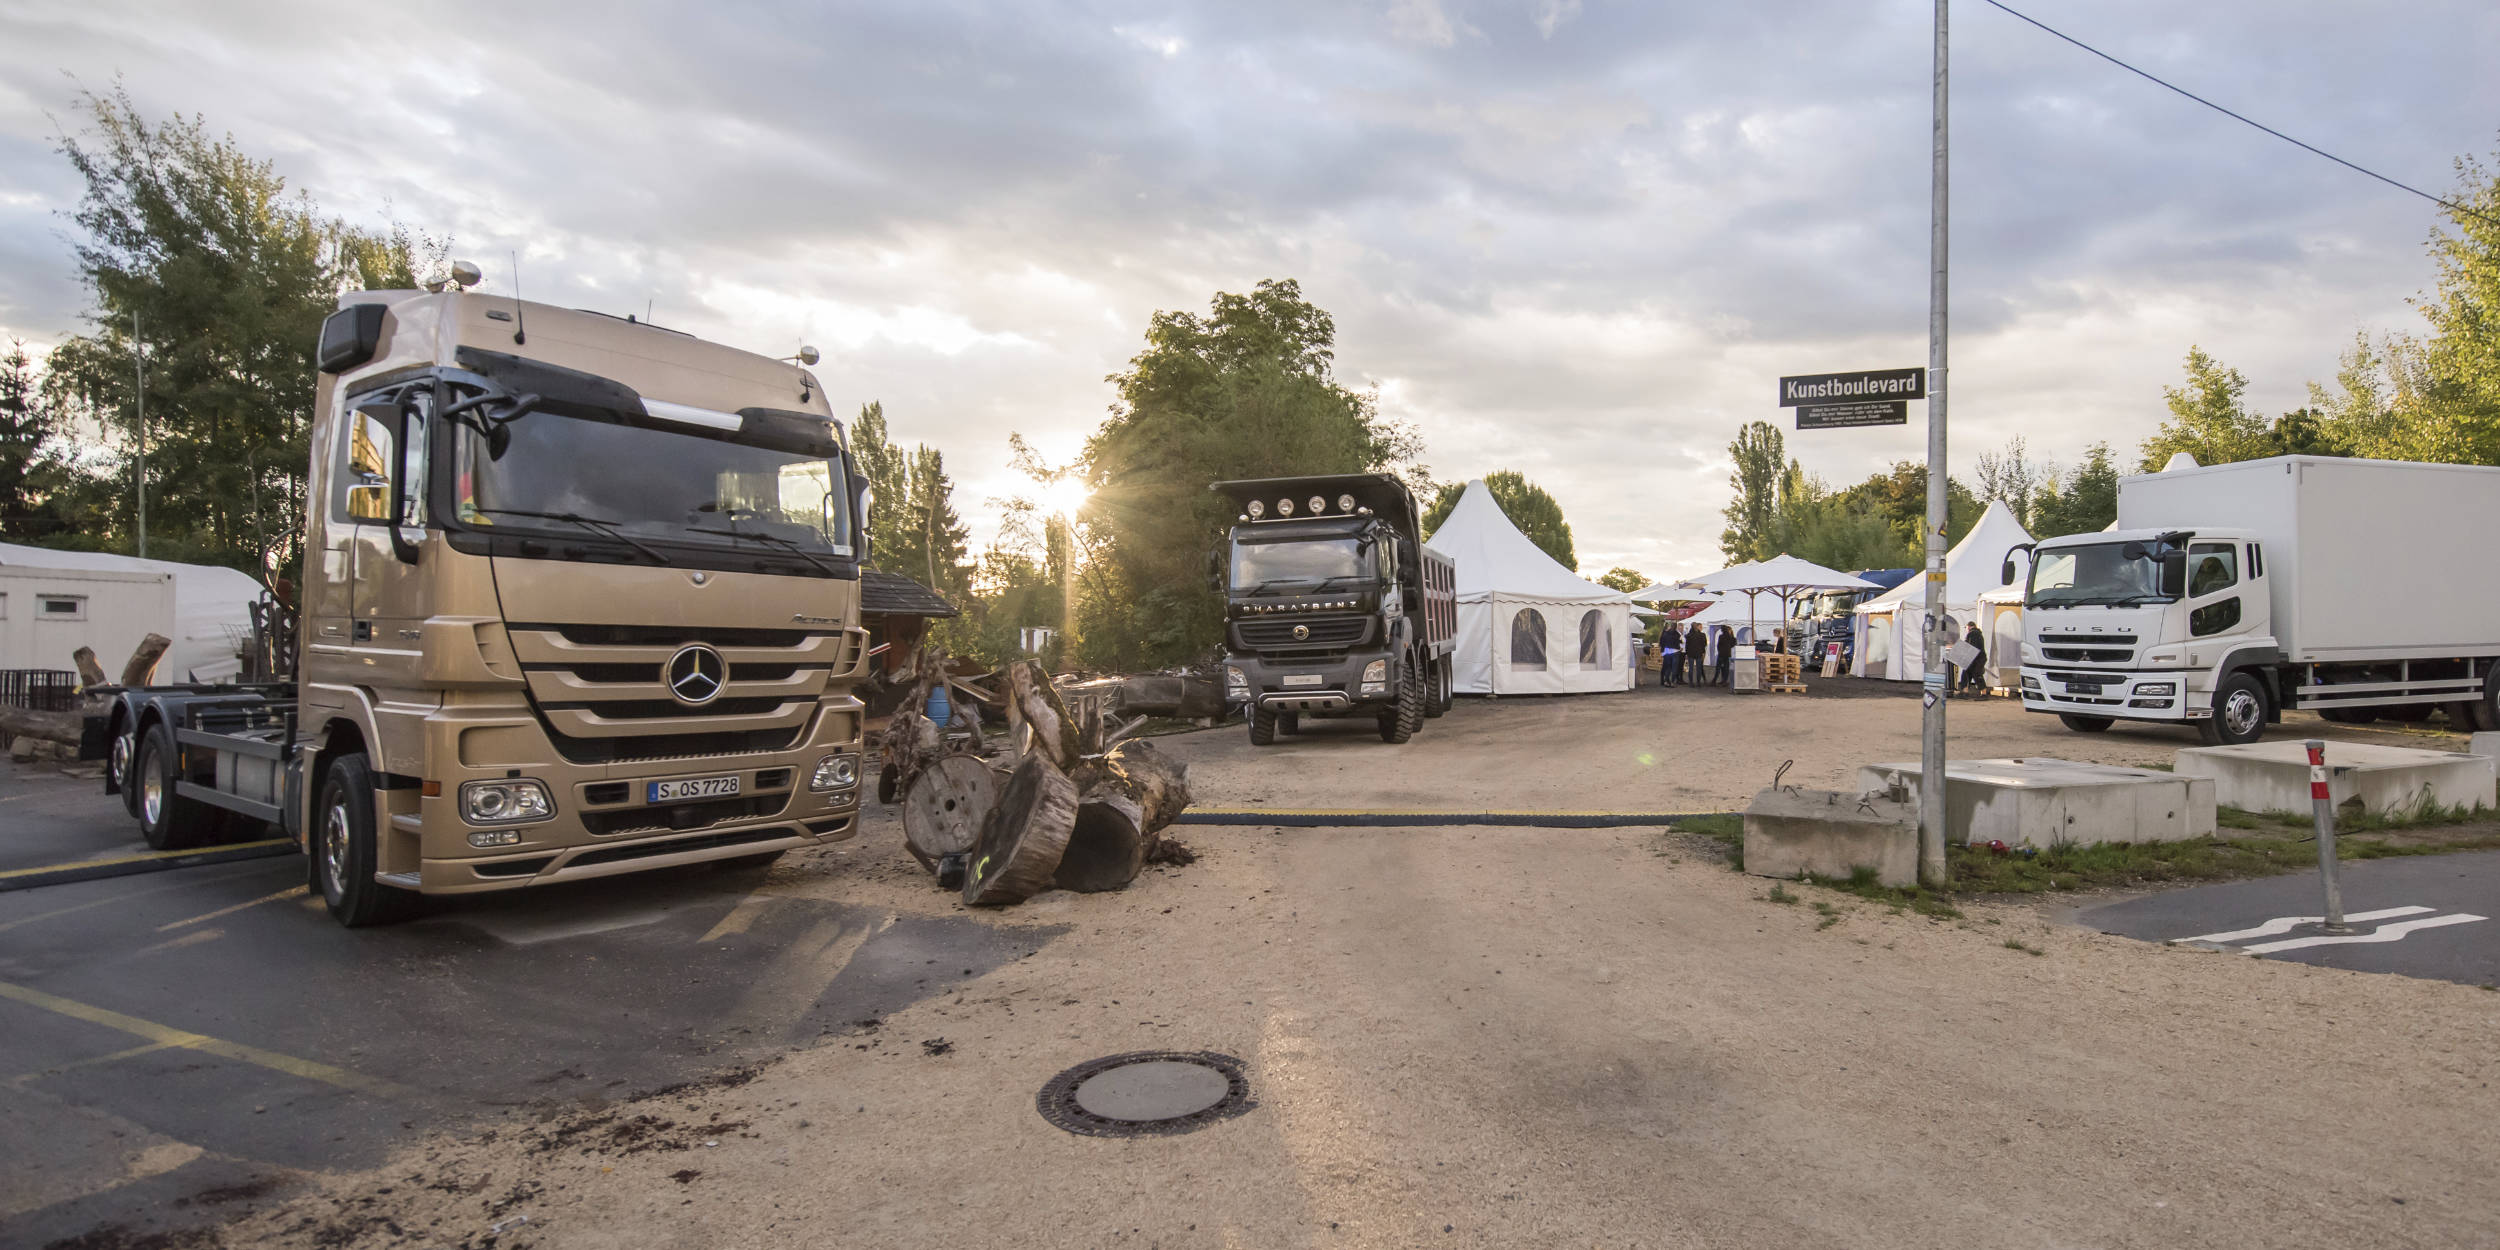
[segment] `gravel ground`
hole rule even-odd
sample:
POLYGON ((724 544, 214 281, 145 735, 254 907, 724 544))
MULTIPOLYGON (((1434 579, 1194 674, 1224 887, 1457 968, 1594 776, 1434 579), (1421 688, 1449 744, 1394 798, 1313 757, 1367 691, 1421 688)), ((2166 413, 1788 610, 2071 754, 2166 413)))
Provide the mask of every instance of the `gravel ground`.
MULTIPOLYGON (((328 1177, 313 1194, 223 1232, 233 1246, 1545 1246, 2488 1246, 2500 1242, 2500 1168, 2488 1147, 2500 1110, 2488 1058, 2500 996, 2469 987, 2171 950, 2045 922, 2031 909, 1979 905, 1963 921, 1931 920, 1811 889, 1783 905, 1692 838, 1646 829, 1278 830, 1246 826, 1187 829, 1203 859, 1106 896, 1049 895, 993 916, 996 924, 1065 926, 1065 932, 963 990, 711 1084, 632 1104, 565 1103, 515 1111, 491 1130, 420 1142, 377 1173, 328 1177), (1035 1093, 1055 1072, 1098 1055, 1152 1049, 1225 1051, 1246 1060, 1257 1109, 1184 1137, 1123 1141, 1067 1136, 1036 1115, 1035 1093)), ((833 895, 895 915, 954 910, 950 897, 879 864, 902 855, 891 821, 877 822, 847 856, 792 857, 761 892, 833 895)), ((1697 804, 1736 790, 1685 767, 1697 804)))

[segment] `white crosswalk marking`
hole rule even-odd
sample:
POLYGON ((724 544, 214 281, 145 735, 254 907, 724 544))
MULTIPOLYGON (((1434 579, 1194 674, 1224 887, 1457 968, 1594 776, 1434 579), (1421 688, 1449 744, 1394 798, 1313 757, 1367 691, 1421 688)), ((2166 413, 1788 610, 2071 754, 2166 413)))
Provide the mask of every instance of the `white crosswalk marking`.
MULTIPOLYGON (((2205 942, 2216 943, 2229 943, 2284 934, 2298 927, 2323 923, 2324 916, 2293 916, 2275 918, 2253 928, 2207 934, 2174 940, 2183 943, 2205 942)), ((2434 909, 2420 906, 2407 906, 2349 914, 2345 918, 2348 923, 2364 922, 2429 913, 2434 909)))
POLYGON ((2330 945, 2394 942, 2417 930, 2483 921, 2486 917, 2463 913, 2401 921, 2384 925, 2367 934, 2315 936, 2260 944, 2241 948, 2255 954, 2263 954, 2330 945))

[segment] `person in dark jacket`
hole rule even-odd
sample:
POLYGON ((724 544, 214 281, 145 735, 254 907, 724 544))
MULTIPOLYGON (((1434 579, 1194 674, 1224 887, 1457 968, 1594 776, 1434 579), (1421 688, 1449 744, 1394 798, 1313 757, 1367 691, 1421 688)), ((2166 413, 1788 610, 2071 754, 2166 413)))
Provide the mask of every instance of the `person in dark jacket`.
POLYGON ((1707 654, 1708 638, 1703 627, 1695 622, 1686 631, 1683 654, 1686 666, 1686 682, 1694 687, 1706 684, 1708 676, 1705 666, 1707 654))
POLYGON ((1975 621, 1964 635, 1963 641, 1978 651, 1969 665, 1963 668, 1960 678, 1960 690, 1985 694, 1989 686, 1986 674, 1987 667, 1984 636, 1975 621))
POLYGON ((1679 632, 1671 623, 1662 629, 1658 643, 1660 662, 1660 687, 1665 688, 1680 684, 1682 677, 1681 641, 1679 632))
POLYGON ((1733 651, 1738 640, 1731 626, 1721 625, 1715 643, 1716 684, 1724 687, 1732 684, 1733 651))

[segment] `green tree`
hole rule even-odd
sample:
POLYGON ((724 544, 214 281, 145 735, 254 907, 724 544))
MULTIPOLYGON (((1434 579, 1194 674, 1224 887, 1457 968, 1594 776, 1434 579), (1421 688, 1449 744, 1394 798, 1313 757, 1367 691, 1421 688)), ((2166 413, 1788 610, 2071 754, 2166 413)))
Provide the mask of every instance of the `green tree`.
POLYGON ((1112 382, 1117 392, 1109 417, 1085 445, 1076 469, 1091 493, 1072 530, 1079 553, 1078 657, 1105 669, 1129 669, 1199 659, 1221 641, 1220 603, 1206 591, 1204 560, 1233 515, 1208 484, 1225 479, 1391 470, 1412 466, 1418 444, 1411 432, 1379 416, 1373 395, 1345 388, 1334 378, 1334 324, 1330 315, 1304 298, 1296 281, 1264 279, 1247 295, 1217 292, 1206 314, 1159 310, 1148 324, 1145 347, 1112 382))
POLYGON ((1627 594, 1641 590, 1650 584, 1650 579, 1637 571, 1626 567, 1616 566, 1595 579, 1600 584, 1627 594))
POLYGON ((39 395, 39 382, 23 342, 12 340, 5 356, 0 356, 0 541, 25 542, 49 536, 62 525, 58 515, 46 504, 40 484, 43 452, 52 435, 50 419, 39 395))
POLYGON ((2002 451, 1981 453, 1977 461, 1974 494, 1982 504, 1993 501, 2004 502, 2017 520, 2028 528, 2033 502, 2045 482, 2042 467, 2029 459, 2026 440, 2019 435, 2009 439, 2002 451))
POLYGON ((2246 377, 2192 346, 2185 361, 2186 384, 2163 389, 2171 418, 2141 445, 2140 463, 2142 472, 2158 472, 2178 452, 2186 452, 2200 464, 2219 464, 2266 457, 2277 453, 2266 419, 2249 411, 2245 403, 2246 377))
MULTIPOLYGON (((1573 534, 1557 499, 1517 471, 1501 470, 1483 477, 1487 491, 1504 514, 1534 545, 1568 569, 1578 570, 1573 534)), ((1426 535, 1436 532, 1464 494, 1463 482, 1440 485, 1420 521, 1426 535)))
POLYGON ((2036 495, 2028 527, 2036 539, 2103 530, 2116 520, 2118 474, 2111 448, 2104 441, 2088 448, 2083 462, 2062 477, 2047 481, 2036 495))
POLYGON ((896 563, 905 549, 901 534, 914 527, 908 475, 909 453, 892 442, 880 400, 862 405, 851 432, 851 450, 873 495, 868 518, 873 566, 910 575, 908 563, 896 563))
POLYGON ((1728 448, 1735 465, 1729 480, 1735 494, 1723 512, 1728 524, 1722 535, 1723 552, 1732 563, 1760 560, 1779 553, 1775 523, 1780 483, 1788 464, 1781 430, 1767 422, 1753 421, 1742 427, 1728 448))
POLYGON ((2445 463, 2500 464, 2500 221, 2500 179, 2471 157, 2458 160, 2460 186, 2452 198, 2469 211, 2443 210, 2449 225, 2434 233, 2430 246, 2438 271, 2437 287, 2412 301, 2430 326, 2427 338, 2392 337, 2387 352, 2393 393, 2391 406, 2402 416, 2378 453, 2445 463))
MULTIPOLYGON (((92 130, 60 138, 60 151, 84 181, 74 253, 92 302, 89 333, 61 342, 46 362, 46 398, 108 419, 117 451, 135 452, 135 365, 144 356, 150 555, 229 564, 262 574, 296 560, 316 370, 312 358, 321 322, 346 290, 414 286, 421 258, 440 259, 440 244, 350 227, 287 189, 271 162, 250 158, 228 137, 211 137, 199 117, 150 122, 120 90, 82 97, 92 130)), ((89 540, 124 550, 133 546, 135 454, 63 462, 114 475, 108 491, 118 505, 89 540)))

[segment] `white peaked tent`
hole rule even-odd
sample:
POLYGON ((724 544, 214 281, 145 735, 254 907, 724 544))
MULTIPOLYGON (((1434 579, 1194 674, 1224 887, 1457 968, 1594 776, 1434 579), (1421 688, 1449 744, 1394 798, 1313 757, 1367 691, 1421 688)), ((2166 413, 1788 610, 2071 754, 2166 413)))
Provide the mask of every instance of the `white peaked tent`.
POLYGON ((1538 548, 1508 520, 1481 480, 1471 480, 1446 519, 1427 542, 1454 562, 1458 616, 1453 678, 1455 692, 1479 694, 1541 694, 1629 690, 1637 674, 1630 624, 1631 596, 1581 578, 1538 548))
MULTIPOLYGON (((1915 575, 1892 590, 1857 606, 1857 635, 1851 675, 1903 681, 1920 681, 1924 675, 1920 634, 1925 608, 1925 580, 1915 575)), ((2002 565, 2011 548, 2032 542, 2030 535, 2001 500, 1992 501, 1975 526, 1946 554, 1945 612, 1964 630, 1976 617, 1980 595, 2003 588, 2002 565)), ((2018 583, 2027 568, 2027 556, 2015 560, 2018 583)))

